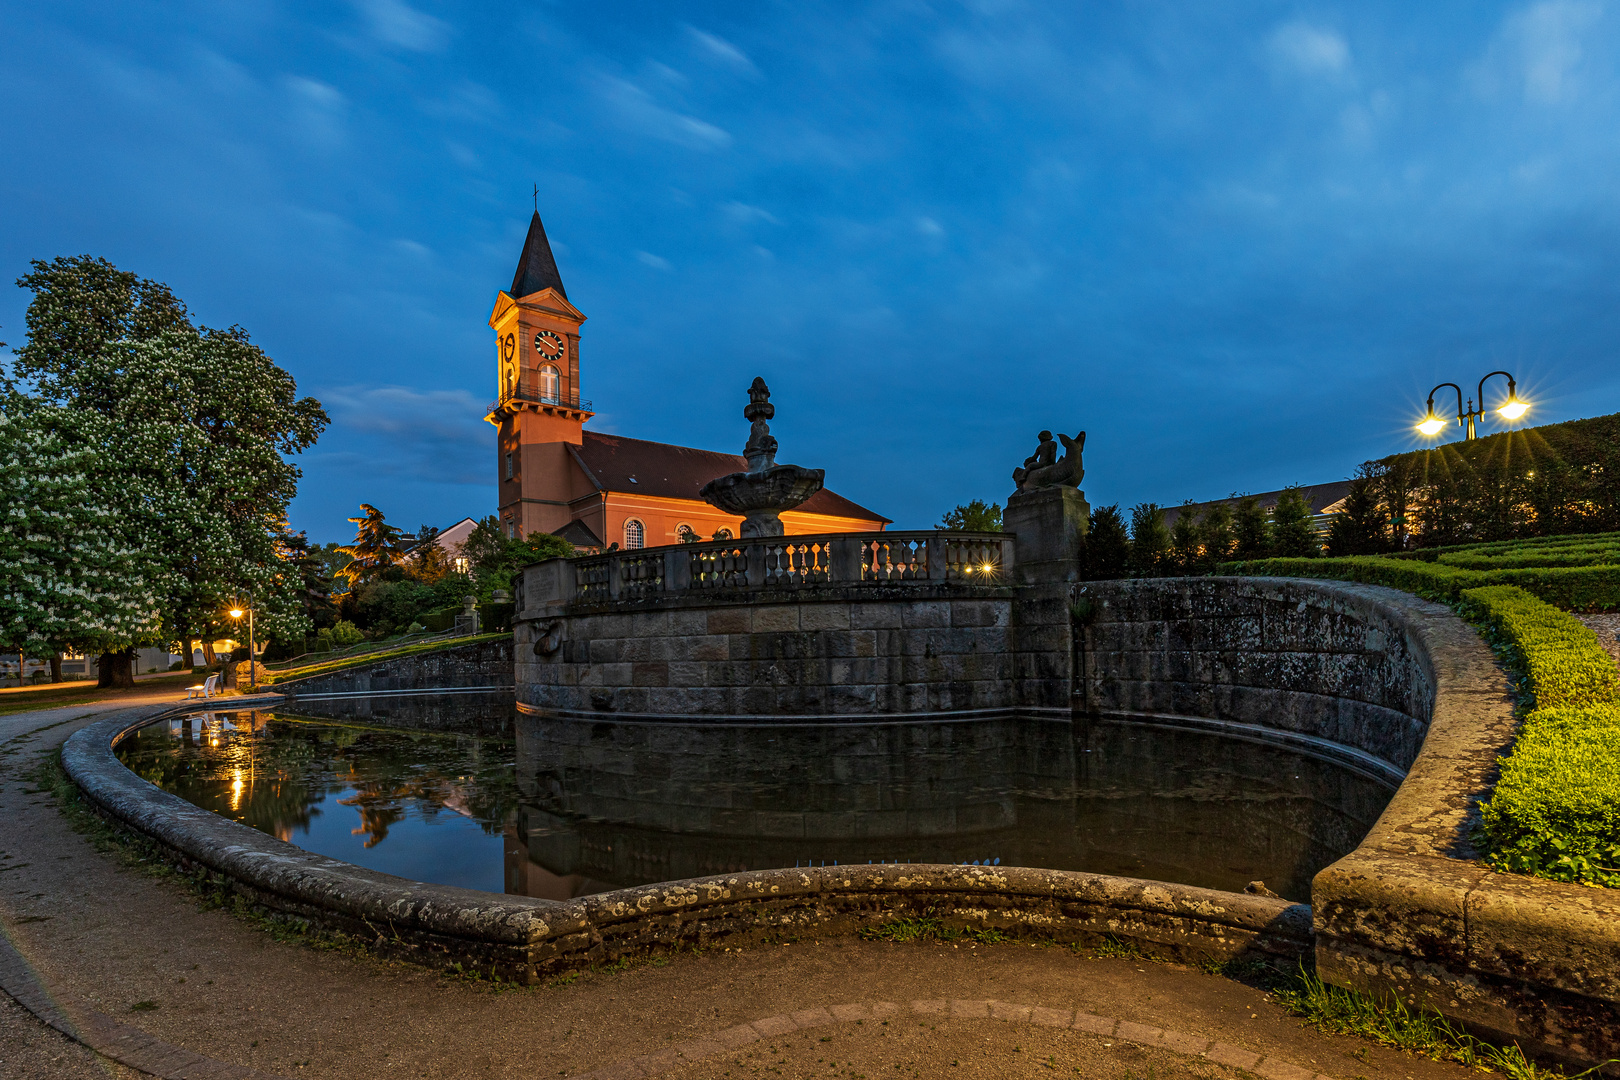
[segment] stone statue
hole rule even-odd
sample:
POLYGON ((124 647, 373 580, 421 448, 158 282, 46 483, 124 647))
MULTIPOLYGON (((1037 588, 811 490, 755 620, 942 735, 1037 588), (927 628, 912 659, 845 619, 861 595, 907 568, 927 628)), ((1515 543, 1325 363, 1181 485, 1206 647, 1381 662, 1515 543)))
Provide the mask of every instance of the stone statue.
POLYGON ((707 502, 728 513, 742 516, 741 537, 747 538, 785 535, 779 514, 797 506, 823 488, 823 470, 776 463, 777 440, 770 434, 768 421, 774 417, 775 409, 769 400, 770 392, 762 377, 756 377, 749 389, 749 403, 744 409, 744 417, 751 423, 750 436, 743 451, 748 470, 718 477, 704 485, 699 494, 707 502))
POLYGON ((1020 494, 1039 488, 1064 486, 1077 488, 1084 475, 1082 455, 1086 434, 1083 430, 1072 439, 1059 433, 1055 442, 1051 432, 1043 430, 1038 435, 1039 442, 1035 453, 1025 459, 1023 466, 1014 470, 1012 475, 1020 494), (1060 460, 1057 456, 1057 448, 1060 440, 1065 453, 1060 460))

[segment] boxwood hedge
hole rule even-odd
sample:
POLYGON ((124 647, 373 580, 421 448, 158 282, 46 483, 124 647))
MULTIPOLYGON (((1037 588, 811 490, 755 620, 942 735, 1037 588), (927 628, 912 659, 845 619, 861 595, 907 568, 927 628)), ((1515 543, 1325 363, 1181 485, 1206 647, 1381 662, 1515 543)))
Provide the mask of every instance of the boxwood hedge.
POLYGON ((1462 609, 1483 623, 1506 647, 1534 699, 1510 754, 1501 761, 1502 774, 1489 800, 1482 807, 1489 862, 1500 869, 1589 884, 1620 887, 1620 674, 1592 631, 1571 616, 1512 586, 1466 589, 1459 598, 1462 609))

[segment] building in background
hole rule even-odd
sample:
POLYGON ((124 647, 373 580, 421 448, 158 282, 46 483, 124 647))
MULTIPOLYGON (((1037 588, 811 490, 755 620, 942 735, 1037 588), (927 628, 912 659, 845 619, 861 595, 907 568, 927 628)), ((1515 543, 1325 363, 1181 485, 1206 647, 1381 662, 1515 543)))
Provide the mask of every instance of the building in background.
MULTIPOLYGON (((709 479, 748 468, 742 456, 587 431, 593 403, 581 397, 580 328, 587 317, 569 302, 539 215, 534 213, 511 288, 499 293, 489 322, 496 335, 498 394, 485 419, 498 428, 497 459, 500 523, 510 537, 548 531, 584 548, 659 546, 691 537, 737 536, 742 520, 705 503, 697 493, 709 479)), ((881 531, 890 520, 824 488, 795 510, 780 515, 788 534, 881 531)))
MULTIPOLYGON (((1343 480, 1310 486, 1301 486, 1299 490, 1310 509, 1314 526, 1319 534, 1325 535, 1334 516, 1342 511, 1344 502, 1349 492, 1351 481, 1343 480)), ((1168 507, 1164 509, 1165 527, 1172 527, 1182 513, 1190 511, 1200 520, 1207 509, 1223 503, 1234 510, 1244 498, 1254 498, 1261 509, 1270 515, 1286 489, 1274 491, 1168 507)))

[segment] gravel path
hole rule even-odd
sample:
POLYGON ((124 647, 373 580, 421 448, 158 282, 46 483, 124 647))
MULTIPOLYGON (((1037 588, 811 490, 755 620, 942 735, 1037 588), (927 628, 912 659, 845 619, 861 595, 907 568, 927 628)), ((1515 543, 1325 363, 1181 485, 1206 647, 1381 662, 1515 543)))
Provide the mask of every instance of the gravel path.
MULTIPOLYGON (((0 924, 29 969, 59 1000, 216 1062, 285 1076, 330 1078, 648 1076, 679 1078, 871 1076, 996 1078, 1054 1076, 1238 1079, 1240 1065, 1272 1080, 1306 1080, 1315 1074, 1372 1080, 1461 1080, 1466 1070, 1307 1030, 1253 988, 1176 965, 1077 956, 1062 948, 887 943, 840 939, 706 952, 539 988, 499 991, 399 965, 276 941, 250 923, 218 910, 202 910, 180 886, 95 851, 26 775, 73 730, 123 702, 0 717, 0 924), (783 1028, 781 1018, 815 1014, 816 1023, 783 1028), (739 1042, 743 1024, 758 1037, 739 1042)), ((9 1078, 134 1076, 47 1027, 9 999, 0 1001, 0 1074, 9 1078)))
POLYGON ((1620 613, 1601 613, 1575 616, 1596 633, 1600 642, 1620 667, 1620 613))

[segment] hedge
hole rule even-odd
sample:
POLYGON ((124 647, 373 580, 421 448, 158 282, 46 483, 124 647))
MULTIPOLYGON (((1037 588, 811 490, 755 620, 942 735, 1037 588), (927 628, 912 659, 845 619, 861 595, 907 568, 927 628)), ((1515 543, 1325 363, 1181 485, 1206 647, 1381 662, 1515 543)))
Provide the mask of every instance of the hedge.
POLYGON ((1355 556, 1329 559, 1283 558, 1224 563, 1218 573, 1251 576, 1285 576, 1343 580, 1384 585, 1436 600, 1455 604, 1463 591, 1493 585, 1514 585, 1557 607, 1572 610, 1612 610, 1620 608, 1620 565, 1511 568, 1476 570, 1439 563, 1371 556, 1355 556))
POLYGON ((1571 616, 1512 586, 1495 586, 1465 590, 1459 598, 1461 608, 1483 623, 1507 646, 1534 699, 1490 799, 1481 807, 1489 863, 1498 869, 1587 884, 1620 888, 1620 674, 1592 631, 1571 616))

